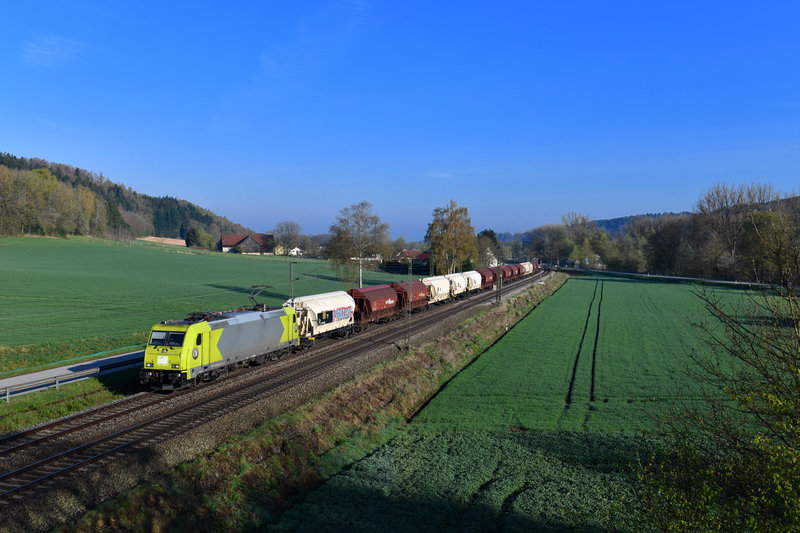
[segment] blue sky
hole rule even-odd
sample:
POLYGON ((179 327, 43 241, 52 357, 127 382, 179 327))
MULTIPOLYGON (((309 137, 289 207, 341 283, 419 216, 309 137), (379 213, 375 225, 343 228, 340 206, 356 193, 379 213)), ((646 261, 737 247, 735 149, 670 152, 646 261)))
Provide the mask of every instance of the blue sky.
POLYGON ((262 232, 283 220, 295 220, 309 234, 325 232, 341 208, 367 199, 395 236, 422 239, 434 208, 454 200, 468 208, 476 230, 517 231, 559 221, 564 212, 577 211, 598 219, 642 213, 691 210, 701 193, 714 183, 769 182, 783 192, 796 191, 800 160, 800 2, 502 2, 438 1, 375 2, 355 0, 234 2, 109 2, 32 0, 4 5, 0 38, 0 151, 84 167, 148 195, 181 197, 262 232))

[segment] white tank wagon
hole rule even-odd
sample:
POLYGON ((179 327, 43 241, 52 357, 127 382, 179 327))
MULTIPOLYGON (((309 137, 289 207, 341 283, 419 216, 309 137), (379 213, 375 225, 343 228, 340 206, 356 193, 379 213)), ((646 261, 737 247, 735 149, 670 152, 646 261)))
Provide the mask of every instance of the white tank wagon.
POLYGON ((524 262, 519 264, 522 266, 524 270, 523 276, 524 275, 526 276, 532 274, 534 271, 534 267, 532 263, 530 262, 524 262))
POLYGON ((467 278, 462 274, 458 273, 454 273, 445 275, 445 278, 449 281, 450 285, 450 291, 451 297, 455 298, 466 294, 468 286, 467 278))
POLYGON ((482 287, 482 278, 479 272, 473 270, 473 271, 464 272, 463 274, 466 279, 467 283, 467 291, 471 292, 474 291, 480 291, 482 287))
POLYGON ((351 331, 354 323, 354 315, 355 303, 352 297, 344 291, 333 292, 294 298, 284 303, 284 307, 294 307, 297 318, 299 336, 305 338, 311 338, 336 332, 347 334, 351 331))
POLYGON ((438 303, 439 302, 448 300, 450 297, 450 282, 445 276, 436 276, 432 277, 424 278, 421 281, 425 284, 428 290, 428 304, 438 303))

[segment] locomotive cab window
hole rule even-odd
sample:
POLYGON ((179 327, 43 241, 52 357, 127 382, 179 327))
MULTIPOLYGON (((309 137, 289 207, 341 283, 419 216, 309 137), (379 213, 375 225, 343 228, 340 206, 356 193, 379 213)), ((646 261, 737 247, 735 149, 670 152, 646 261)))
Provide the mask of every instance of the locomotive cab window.
POLYGON ((181 332, 153 331, 149 340, 149 344, 153 346, 169 346, 178 347, 183 345, 185 333, 181 332))
POLYGON ((160 331, 153 331, 149 340, 149 344, 155 346, 161 346, 165 345, 165 342, 167 338, 168 332, 160 331))
POLYGON ((196 341, 196 345, 200 346, 202 343, 202 335, 201 333, 197 335, 196 341))

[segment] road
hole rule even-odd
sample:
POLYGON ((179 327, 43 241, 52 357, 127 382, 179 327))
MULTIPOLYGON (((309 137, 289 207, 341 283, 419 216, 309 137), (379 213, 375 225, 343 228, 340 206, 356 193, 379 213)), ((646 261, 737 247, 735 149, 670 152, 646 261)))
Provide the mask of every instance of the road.
POLYGON ((0 396, 8 402, 13 397, 51 387, 57 387, 62 384, 69 383, 134 367, 138 367, 142 365, 144 350, 140 350, 74 364, 57 367, 21 375, 0 379, 0 396))

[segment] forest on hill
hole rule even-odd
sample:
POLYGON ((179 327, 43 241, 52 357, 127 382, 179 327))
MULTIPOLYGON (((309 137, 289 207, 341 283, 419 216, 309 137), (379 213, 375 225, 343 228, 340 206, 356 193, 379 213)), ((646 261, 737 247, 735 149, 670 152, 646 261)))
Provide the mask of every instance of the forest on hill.
POLYGON ((99 174, 61 163, 54 163, 38 158, 26 158, 0 152, 0 237, 24 234, 57 235, 86 235, 123 240, 150 235, 184 239, 191 228, 202 229, 218 240, 221 233, 250 233, 252 230, 187 201, 167 196, 157 197, 141 194, 124 185, 116 183, 99 174))
POLYGON ((800 231, 800 197, 782 194, 769 184, 736 185, 719 183, 702 192, 692 212, 640 215, 607 220, 592 220, 588 215, 572 212, 563 215, 561 223, 542 226, 518 233, 496 235, 502 246, 501 255, 507 259, 535 257, 546 263, 617 271, 662 274, 727 280, 780 281, 781 273, 774 270, 766 259, 772 246, 785 244, 800 231))

